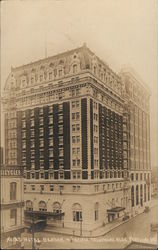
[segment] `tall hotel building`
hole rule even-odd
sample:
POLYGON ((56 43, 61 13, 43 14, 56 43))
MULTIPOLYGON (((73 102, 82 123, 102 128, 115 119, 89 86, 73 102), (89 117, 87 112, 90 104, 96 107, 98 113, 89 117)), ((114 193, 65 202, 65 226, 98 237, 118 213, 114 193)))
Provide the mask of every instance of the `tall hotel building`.
POLYGON ((3 99, 5 118, 5 158, 7 164, 18 164, 23 166, 25 178, 24 193, 27 210, 36 211, 43 213, 62 214, 62 218, 48 218, 47 223, 51 225, 61 225, 75 230, 80 228, 82 222, 82 229, 89 231, 121 217, 126 213, 135 214, 150 198, 150 181, 146 182, 148 177, 150 179, 149 114, 149 98, 148 91, 131 75, 127 72, 122 72, 118 75, 112 71, 109 67, 84 45, 79 48, 12 69, 5 86, 5 94, 3 99))

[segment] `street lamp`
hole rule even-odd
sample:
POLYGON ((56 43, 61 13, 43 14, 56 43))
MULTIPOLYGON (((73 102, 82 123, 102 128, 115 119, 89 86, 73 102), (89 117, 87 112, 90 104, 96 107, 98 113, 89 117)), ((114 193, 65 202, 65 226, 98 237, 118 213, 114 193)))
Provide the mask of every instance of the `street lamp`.
POLYGON ((83 221, 81 217, 80 219, 80 236, 82 236, 82 221, 83 221))
MULTIPOLYGON (((35 245, 34 232, 35 234, 34 229, 34 225, 35 227, 34 220, 34 215, 32 218, 32 249, 35 249, 35 245)), ((33 202, 37 199, 35 198, 34 198, 33 202)))

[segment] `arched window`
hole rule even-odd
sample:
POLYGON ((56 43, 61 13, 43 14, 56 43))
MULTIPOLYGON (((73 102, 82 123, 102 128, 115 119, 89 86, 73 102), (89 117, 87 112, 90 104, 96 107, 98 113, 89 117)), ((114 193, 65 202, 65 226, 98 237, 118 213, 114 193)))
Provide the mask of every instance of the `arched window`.
POLYGON ((16 200, 17 190, 17 183, 16 182, 12 182, 11 184, 10 182, 10 200, 16 200))
POLYGON ((140 204, 139 203, 139 188, 137 184, 136 186, 136 205, 140 204))
POLYGON ((99 217, 99 203, 97 201, 94 206, 94 217, 95 221, 97 221, 99 217))
POLYGON ((73 73, 77 73, 77 64, 74 64, 73 67, 73 73))
POLYGON ((61 209, 61 204, 58 202, 54 202, 53 205, 53 212, 56 213, 61 213, 62 212, 61 209))
POLYGON ((27 200, 26 203, 26 210, 31 211, 33 211, 33 202, 31 200, 27 200))
POLYGON ((134 206, 134 197, 135 199, 134 194, 134 186, 132 186, 131 191, 131 204, 133 208, 134 206))
POLYGON ((73 221, 81 221, 82 219, 82 208, 80 204, 76 203, 75 204, 74 203, 72 207, 73 213, 73 221))
POLYGON ((41 201, 39 203, 39 211, 47 211, 47 207, 46 203, 47 202, 41 201))

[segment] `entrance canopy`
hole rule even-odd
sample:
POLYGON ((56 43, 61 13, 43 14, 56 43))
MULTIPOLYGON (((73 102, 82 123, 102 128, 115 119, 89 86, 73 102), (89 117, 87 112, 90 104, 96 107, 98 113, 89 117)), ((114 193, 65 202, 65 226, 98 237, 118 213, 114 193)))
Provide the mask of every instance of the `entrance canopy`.
POLYGON ((125 210, 125 207, 113 207, 115 208, 107 209, 107 213, 109 214, 113 214, 118 213, 125 210))
POLYGON ((47 217, 51 218, 55 218, 53 219, 64 216, 64 213, 63 212, 59 213, 52 212, 42 211, 31 211, 25 210, 25 216, 33 217, 36 218, 34 217, 38 218, 36 217, 41 218, 41 217, 44 218, 49 218, 47 217))

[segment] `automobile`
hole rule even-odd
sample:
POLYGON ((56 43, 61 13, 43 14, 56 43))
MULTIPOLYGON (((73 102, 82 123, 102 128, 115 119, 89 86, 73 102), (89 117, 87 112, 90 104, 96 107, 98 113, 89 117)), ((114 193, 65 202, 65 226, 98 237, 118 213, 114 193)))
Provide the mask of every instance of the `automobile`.
POLYGON ((129 219, 130 218, 129 215, 125 215, 122 220, 123 221, 125 221, 129 219))
POLYGON ((147 213, 151 210, 150 209, 147 205, 144 210, 145 213, 147 213))

